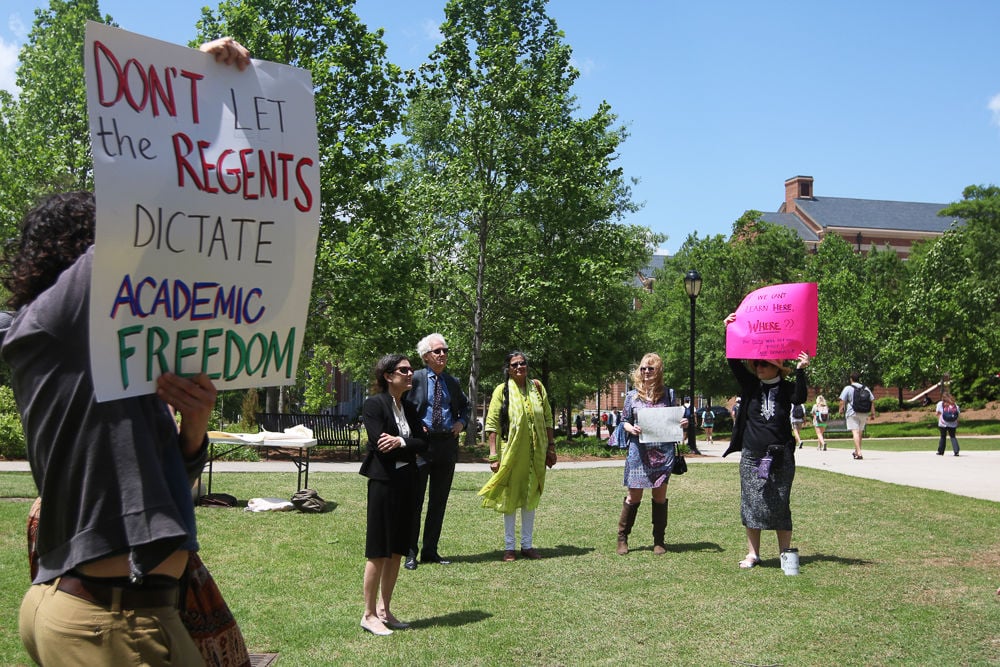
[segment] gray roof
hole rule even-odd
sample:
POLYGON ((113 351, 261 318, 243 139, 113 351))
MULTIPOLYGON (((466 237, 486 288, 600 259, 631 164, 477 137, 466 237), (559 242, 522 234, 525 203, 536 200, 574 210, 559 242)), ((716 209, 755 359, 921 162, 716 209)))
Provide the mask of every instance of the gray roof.
MULTIPOLYGON (((640 273, 647 278, 652 278, 655 276, 656 272, 662 269, 665 260, 668 256, 664 254, 653 254, 649 264, 640 270, 640 273)), ((637 276, 633 276, 633 287, 643 287, 637 276)))
POLYGON ((654 272, 662 269, 665 260, 668 256, 664 254, 653 254, 650 261, 649 265, 642 270, 642 274, 649 276, 654 275, 654 272))
POLYGON ((762 213, 761 219, 766 222, 787 227, 796 232, 803 241, 808 242, 820 242, 820 237, 800 219, 797 215, 788 213, 762 213))
MULTIPOLYGON (((939 216, 938 213, 949 204, 887 201, 846 198, 817 197, 815 198, 796 198, 796 205, 814 221, 825 228, 831 227, 888 230, 900 230, 918 232, 943 233, 959 219, 939 216)), ((781 222, 786 226, 793 226, 786 222, 781 222)), ((805 240, 806 235, 799 231, 805 240)))

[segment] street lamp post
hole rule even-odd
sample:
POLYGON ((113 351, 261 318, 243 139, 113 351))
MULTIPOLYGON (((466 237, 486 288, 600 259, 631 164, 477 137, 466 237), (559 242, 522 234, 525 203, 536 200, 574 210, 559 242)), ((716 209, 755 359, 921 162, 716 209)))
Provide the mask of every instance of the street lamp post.
POLYGON ((684 288, 690 300, 690 395, 691 403, 688 419, 688 448, 693 453, 699 453, 696 443, 695 393, 695 303, 700 293, 702 285, 702 279, 700 274, 697 270, 691 269, 684 276, 684 288))

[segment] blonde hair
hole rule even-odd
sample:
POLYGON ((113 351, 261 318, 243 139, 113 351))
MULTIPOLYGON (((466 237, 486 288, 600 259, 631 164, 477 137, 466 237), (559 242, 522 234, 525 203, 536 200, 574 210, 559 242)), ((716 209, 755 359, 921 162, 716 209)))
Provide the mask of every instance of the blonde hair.
POLYGON ((663 378, 663 366, 661 358, 656 353, 647 353, 642 358, 639 363, 633 370, 631 375, 633 384, 639 398, 648 403, 656 403, 665 393, 663 378), (656 369, 651 379, 644 377, 639 368, 644 366, 650 366, 656 369))
POLYGON ((826 398, 822 395, 817 395, 815 401, 815 405, 821 408, 828 408, 826 398))

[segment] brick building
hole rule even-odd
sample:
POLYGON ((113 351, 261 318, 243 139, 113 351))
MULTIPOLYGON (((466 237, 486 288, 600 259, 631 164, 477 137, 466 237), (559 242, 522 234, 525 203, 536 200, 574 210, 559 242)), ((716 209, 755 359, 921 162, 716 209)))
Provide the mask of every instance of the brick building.
MULTIPOLYGON (((814 251, 826 235, 836 234, 855 247, 858 252, 890 248, 905 259, 909 256, 911 246, 916 242, 939 237, 954 224, 962 224, 961 219, 944 217, 938 214, 949 204, 908 202, 815 196, 813 177, 799 175, 786 180, 784 201, 776 213, 763 213, 762 220, 789 228, 800 236, 810 251, 814 251)), ((600 395, 599 407, 601 412, 621 410, 628 385, 621 380, 600 395)), ((652 292, 655 270, 662 268, 665 255, 654 255, 650 265, 636 276, 637 284, 652 292)), ((897 388, 873 387, 876 397, 899 397, 897 388)), ((592 395, 585 400, 584 410, 589 414, 598 410, 597 395, 592 395)), ((920 392, 907 390, 902 394, 905 400, 920 392)), ((683 388, 675 388, 679 398, 686 392, 683 388)), ((695 397, 699 408, 703 402, 700 397, 695 397)), ((638 301, 633 307, 642 307, 638 301)))
POLYGON ((952 224, 961 224, 959 219, 939 216, 939 212, 949 204, 906 202, 815 196, 813 176, 796 176, 785 180, 785 198, 777 213, 763 213, 762 220, 790 228, 800 236, 812 252, 827 234, 840 235, 859 252, 873 248, 890 248, 906 259, 914 242, 940 237, 952 224))

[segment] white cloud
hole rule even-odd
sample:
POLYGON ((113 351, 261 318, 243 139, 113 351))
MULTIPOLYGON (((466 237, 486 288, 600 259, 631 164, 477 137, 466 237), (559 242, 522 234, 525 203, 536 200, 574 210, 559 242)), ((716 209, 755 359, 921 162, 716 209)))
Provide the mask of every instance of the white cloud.
POLYGON ((425 38, 426 38, 433 43, 437 44, 444 38, 440 31, 440 27, 438 23, 431 19, 424 19, 422 26, 425 38))
POLYGON ((26 25, 22 20, 20 15, 16 13, 9 15, 8 22, 8 27, 10 31, 18 41, 24 41, 28 35, 28 29, 26 25))
POLYGON ((18 92, 16 85, 16 71, 18 64, 18 56, 20 48, 19 42, 23 42, 28 37, 28 30, 19 14, 15 13, 8 16, 8 31, 13 35, 14 41, 8 41, 0 36, 0 89, 6 90, 17 96, 18 92))
POLYGON ((1000 126, 1000 94, 997 94, 989 101, 988 106, 993 115, 993 120, 994 124, 1000 126))
POLYGON ((585 77, 592 73, 596 66, 595 62, 591 59, 588 58, 583 60, 579 60, 571 57, 570 64, 580 72, 581 77, 585 77))
POLYGON ((8 42, 0 37, 0 89, 6 90, 17 96, 18 92, 16 86, 16 72, 18 61, 19 46, 15 43, 8 42))

